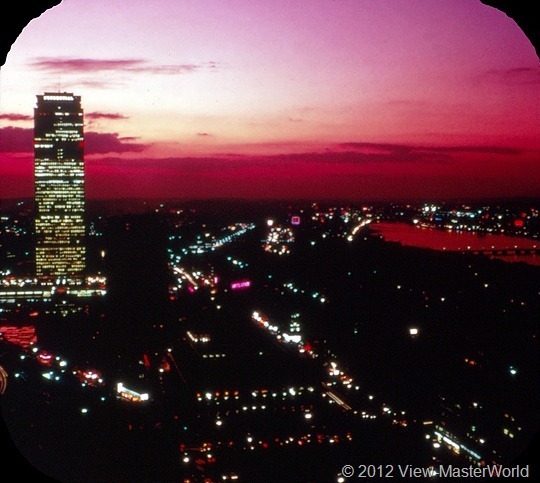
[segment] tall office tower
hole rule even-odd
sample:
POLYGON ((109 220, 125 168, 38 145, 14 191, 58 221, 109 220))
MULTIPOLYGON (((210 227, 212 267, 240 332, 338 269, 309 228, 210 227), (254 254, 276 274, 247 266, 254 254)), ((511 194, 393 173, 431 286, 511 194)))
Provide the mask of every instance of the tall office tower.
POLYGON ((34 113, 34 147, 36 259, 36 273, 41 282, 50 285, 77 285, 82 283, 86 263, 85 234, 84 142, 83 127, 83 114, 80 97, 69 93, 46 93, 37 97, 37 106, 34 113))

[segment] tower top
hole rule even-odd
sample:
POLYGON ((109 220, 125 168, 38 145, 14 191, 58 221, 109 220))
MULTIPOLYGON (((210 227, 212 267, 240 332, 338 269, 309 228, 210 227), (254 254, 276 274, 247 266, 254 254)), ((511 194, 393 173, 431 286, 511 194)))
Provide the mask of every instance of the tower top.
POLYGON ((74 96, 73 93, 64 92, 60 93, 51 92, 47 92, 42 95, 37 95, 38 102, 42 101, 67 102, 71 102, 76 100, 80 100, 80 96, 74 96))

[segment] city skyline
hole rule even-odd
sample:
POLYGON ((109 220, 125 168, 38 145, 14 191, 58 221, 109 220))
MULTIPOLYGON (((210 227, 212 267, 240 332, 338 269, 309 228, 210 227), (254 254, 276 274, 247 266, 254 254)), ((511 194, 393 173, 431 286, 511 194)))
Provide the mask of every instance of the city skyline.
POLYGON ((344 482, 369 468, 372 475, 382 461, 399 476, 430 468, 441 475, 488 475, 497 468, 506 475, 527 477, 536 473, 537 422, 536 359, 537 349, 539 208, 535 205, 511 203, 443 206, 426 204, 333 205, 266 203, 244 203, 240 210, 208 203, 155 204, 160 208, 137 214, 90 214, 88 235, 89 269, 106 274, 108 291, 83 290, 35 291, 28 277, 17 277, 32 258, 32 217, 24 203, 1 217, 2 275, 0 336, 2 393, 0 406, 9 435, 33 472, 58 481, 224 481, 344 482), (368 462, 352 466, 356 458, 368 462))
POLYGON ((397 478, 538 477, 538 319, 540 300, 539 48, 534 46, 513 16, 477 0, 312 0, 306 2, 227 0, 94 0, 49 0, 24 9, 35 15, 14 42, 0 73, 0 427, 8 444, 5 470, 25 481, 280 482, 300 483, 397 478))
POLYGON ((224 5, 213 2, 152 3, 135 2, 128 13, 123 10, 121 2, 87 5, 82 17, 80 1, 63 2, 30 23, 15 42, 2 69, 2 91, 0 177, 3 186, 2 199, 32 196, 32 99, 39 91, 74 91, 86 100, 87 195, 90 199, 135 197, 160 198, 336 198, 363 199, 539 196, 540 174, 538 168, 538 58, 532 45, 518 26, 501 12, 473 0, 449 4, 420 1, 391 4, 317 1, 308 8, 278 2, 263 6, 237 1, 224 5))

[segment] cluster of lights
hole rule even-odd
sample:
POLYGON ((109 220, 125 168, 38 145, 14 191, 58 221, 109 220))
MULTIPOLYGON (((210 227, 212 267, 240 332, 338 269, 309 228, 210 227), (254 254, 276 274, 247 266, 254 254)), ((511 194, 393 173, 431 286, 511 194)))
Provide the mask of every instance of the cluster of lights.
POLYGON ((291 317, 291 321, 289 324, 289 332, 294 333, 300 333, 301 329, 301 326, 299 320, 298 322, 299 314, 293 314, 291 317))
POLYGON ((213 249, 218 248, 237 239, 256 227, 255 223, 236 223, 227 227, 230 233, 216 240, 212 246, 213 249))
MULTIPOLYGON (((360 390, 359 385, 353 386, 353 378, 337 367, 337 362, 335 360, 330 361, 328 371, 330 376, 337 377, 340 382, 348 389, 360 390)), ((268 321, 266 317, 257 311, 254 311, 251 318, 261 326, 274 333, 277 339, 291 342, 295 342, 290 335, 280 333, 276 326, 272 326, 268 321)), ((330 404, 336 403, 347 410, 353 409, 336 394, 329 389, 321 395, 325 398, 328 394, 328 400, 330 404)), ((309 345, 301 342, 299 338, 297 343, 300 353, 307 353, 314 358, 318 356, 309 345)), ((331 385, 335 385, 339 381, 330 381, 330 384, 322 384, 327 388, 331 385)), ((296 393, 291 393, 289 394, 293 395, 296 393)))
POLYGON ((376 419, 377 417, 377 415, 368 413, 369 412, 363 411, 362 410, 361 415, 362 419, 376 419))
MULTIPOLYGON (((221 230, 227 233, 219 236, 215 236, 208 232, 204 232, 204 237, 198 234, 196 243, 187 247, 183 247, 179 249, 183 255, 194 254, 203 254, 217 249, 225 245, 234 241, 256 227, 254 223, 237 223, 226 227, 221 230)), ((179 263, 182 257, 179 253, 175 253, 170 247, 168 250, 170 259, 174 263, 179 263)), ((175 239, 181 239, 181 236, 169 236, 169 240, 172 241, 175 239)))
POLYGON ((506 232, 528 236, 527 223, 528 221, 538 217, 538 211, 532 208, 519 212, 507 209, 502 212, 498 212, 489 207, 483 207, 478 209, 474 209, 469 206, 463 206, 459 209, 446 209, 433 205, 425 205, 420 209, 419 216, 412 220, 413 224, 427 228, 440 228, 449 231, 453 231, 460 232, 465 231, 474 233, 479 232, 498 233, 502 234, 506 232))
POLYGON ((295 345, 301 354, 306 354, 314 358, 317 356, 310 344, 303 342, 301 336, 298 334, 291 335, 287 333, 281 332, 277 325, 272 325, 265 316, 260 314, 257 310, 252 313, 252 320, 258 323, 259 326, 264 328, 274 335, 279 342, 283 342, 295 345))
POLYGON ((104 381, 99 372, 94 370, 87 370, 85 371, 81 370, 73 371, 73 374, 77 376, 81 382, 83 387, 87 385, 92 386, 99 386, 104 384, 104 381))
POLYGON ((503 429, 503 434, 508 437, 512 439, 515 437, 515 433, 517 429, 517 432, 521 431, 521 426, 517 426, 516 421, 514 417, 507 413, 504 414, 505 420, 505 424, 508 424, 511 428, 513 425, 514 429, 504 428, 503 429))
POLYGON ((352 436, 350 432, 348 432, 343 435, 335 434, 330 435, 320 434, 313 434, 309 433, 301 436, 291 436, 283 438, 277 437, 267 442, 262 440, 256 441, 254 440, 253 436, 249 435, 245 438, 248 445, 243 448, 253 450, 257 447, 266 449, 271 445, 277 446, 292 445, 302 446, 310 444, 333 444, 352 441, 352 436))
POLYGON ((192 342, 197 343, 205 343, 210 342, 211 339, 209 334, 202 334, 198 335, 193 333, 189 331, 186 332, 186 333, 188 337, 192 342))
MULTIPOLYGON (((304 419, 309 420, 313 419, 313 413, 311 413, 311 406, 308 410, 304 405, 299 406, 295 405, 282 405, 268 406, 264 404, 260 405, 254 404, 249 405, 244 405, 239 408, 234 410, 234 414, 243 414, 249 411, 255 411, 260 410, 264 411, 268 408, 274 412, 285 411, 289 410, 296 413, 300 413, 304 415, 304 419)), ((221 426, 223 423, 221 419, 216 420, 216 425, 221 426)), ((232 410, 225 413, 228 415, 233 412, 232 410)), ((282 396, 283 401, 286 396, 282 396)))
POLYGON ((125 387, 123 383, 119 382, 117 385, 117 390, 118 396, 122 399, 133 402, 137 402, 148 401, 149 397, 148 393, 139 393, 125 387))
POLYGON ((324 223, 328 220, 332 220, 335 216, 340 216, 333 212, 339 210, 336 208, 331 208, 326 212, 318 211, 318 210, 311 216, 312 221, 317 221, 323 223, 324 223))
POLYGON ((0 301, 2 302, 13 303, 22 298, 29 302, 44 301, 49 301, 51 296, 51 290, 2 290, 0 293, 0 301))
MULTIPOLYGON (((303 446, 313 444, 330 444, 349 443, 353 439, 351 433, 349 432, 343 434, 324 434, 318 433, 314 434, 310 433, 299 435, 292 435, 284 437, 277 437, 266 440, 258 439, 251 433, 247 433, 243 440, 237 441, 230 440, 224 442, 218 441, 214 443, 210 442, 203 442, 199 448, 191 448, 190 451, 183 451, 182 456, 182 461, 186 466, 192 463, 201 464, 205 459, 207 463, 216 463, 216 458, 213 451, 221 446, 230 447, 240 446, 242 450, 265 450, 272 446, 303 446)), ((221 480, 238 480, 237 473, 229 473, 221 476, 221 480)))
MULTIPOLYGON (((66 373, 69 365, 68 361, 60 356, 55 356, 34 345, 27 354, 20 354, 19 358, 23 361, 33 356, 40 364, 45 366, 49 369, 42 373, 42 377, 48 380, 57 382, 62 380, 62 374, 66 373)), ((79 380, 81 387, 101 387, 105 385, 104 381, 99 371, 93 370, 84 370, 79 369, 71 371, 71 374, 79 380)), ((145 400, 148 395, 140 395, 126 388, 122 388, 126 391, 127 398, 134 401, 138 400, 145 400), (127 392, 132 393, 127 396, 127 392)), ((27 375, 23 372, 16 372, 13 377, 27 381, 27 375)), ((81 413, 86 415, 88 408, 81 408, 81 413)), ((105 401, 107 397, 101 396, 101 401, 105 401)), ((122 386, 119 383, 118 389, 122 386)))
MULTIPOLYGON (((3 224, 3 232, 13 234, 17 237, 27 234, 26 230, 23 226, 17 225, 19 220, 15 220, 12 224, 7 223, 3 224)), ((0 219, 3 222, 9 222, 10 218, 6 216, 2 216, 0 219)), ((0 270, 0 276, 7 275, 0 270)), ((9 274, 10 270, 7 270, 8 275, 9 274)), ((0 230, 0 233, 2 233, 2 230, 0 230)))
POLYGON ((37 354, 37 359, 39 363, 46 366, 50 366, 54 360, 52 354, 49 353, 45 351, 35 351, 37 354))
POLYGON ((292 229, 288 227, 273 226, 273 222, 269 224, 270 228, 269 232, 263 243, 263 249, 268 252, 280 255, 289 254, 290 250, 289 246, 293 243, 295 239, 294 234, 292 229))
POLYGON ((339 207, 335 206, 329 208, 325 211, 320 210, 318 206, 315 204, 311 207, 315 210, 311 218, 314 222, 325 223, 331 220, 340 218, 345 224, 347 224, 352 221, 359 220, 363 217, 372 217, 373 206, 362 206, 361 208, 345 207, 339 207))
POLYGON ((7 278, 1 278, 1 283, 3 287, 23 287, 28 285, 32 286, 36 286, 38 282, 38 279, 23 278, 7 277, 10 273, 8 270, 5 275, 3 275, 7 278))
POLYGON ((363 220, 362 220, 351 230, 350 234, 346 237, 348 241, 352 242, 354 240, 354 236, 358 233, 360 229, 369 224, 373 221, 372 220, 367 218, 363 220))
POLYGON ((91 276, 87 277, 86 281, 88 285, 105 285, 106 283, 106 277, 104 276, 98 275, 96 276, 91 276))
POLYGON ((48 372, 42 373, 42 376, 47 379, 50 380, 60 381, 60 376, 55 374, 55 372, 54 371, 50 371, 48 372))
MULTIPOLYGON (((283 388, 279 390, 259 389, 253 389, 250 393, 251 398, 282 398, 280 399, 292 398, 300 396, 306 392, 309 393, 313 393, 316 389, 312 386, 305 387, 301 386, 299 387, 292 386, 287 388, 283 388)), ((244 399, 247 395, 241 395, 239 391, 208 391, 204 393, 197 393, 196 395, 198 402, 207 401, 223 401, 231 399, 237 400, 242 396, 244 399)), ((246 405, 244 410, 249 409, 246 405)), ((261 409, 266 409, 263 405, 261 409)))
POLYGON ((249 266, 249 264, 245 262, 239 261, 241 260, 234 259, 230 256, 228 256, 226 261, 230 261, 233 265, 238 267, 242 269, 249 266))
MULTIPOLYGON (((353 389, 353 378, 345 373, 342 369, 339 368, 336 361, 330 361, 328 368, 328 372, 329 376, 334 377, 339 379, 344 386, 348 389, 353 389)), ((338 381, 330 381, 330 384, 336 385, 338 381)), ((359 390, 359 386, 354 386, 354 390, 359 390)))
POLYGON ((196 396, 199 402, 204 400, 213 402, 214 401, 224 400, 225 401, 231 399, 239 399, 239 390, 231 391, 227 390, 225 391, 207 391, 204 393, 197 393, 196 396))
MULTIPOLYGON (((291 292, 295 294, 306 294, 306 290, 304 289, 298 288, 293 282, 283 283, 283 287, 291 292)), ((313 299, 317 299, 320 303, 327 303, 328 301, 327 297, 323 294, 317 291, 316 291, 309 294, 313 299)))
MULTIPOLYGON (((452 451, 456 454, 459 454, 463 451, 468 459, 479 465, 482 457, 477 453, 466 446, 460 443, 458 439, 444 428, 437 426, 434 432, 433 446, 436 450, 441 447, 443 443, 452 451)), ((431 435, 426 435, 426 439, 430 439, 431 435)))
MULTIPOLYGON (((392 417, 396 416, 400 418, 406 414, 406 412, 402 410, 403 411, 395 411, 383 403, 381 407, 381 414, 388 417, 392 416, 392 417)), ((404 419, 397 419, 393 418, 392 420, 392 424, 398 424, 402 426, 407 426, 407 421, 404 419)))
POLYGON ((211 293, 214 294, 219 280, 217 276, 212 273, 206 275, 199 271, 189 271, 180 266, 172 265, 171 267, 173 272, 178 276, 176 289, 181 288, 183 284, 183 280, 185 280, 191 285, 188 285, 188 291, 192 293, 202 287, 206 287, 211 289, 211 293))

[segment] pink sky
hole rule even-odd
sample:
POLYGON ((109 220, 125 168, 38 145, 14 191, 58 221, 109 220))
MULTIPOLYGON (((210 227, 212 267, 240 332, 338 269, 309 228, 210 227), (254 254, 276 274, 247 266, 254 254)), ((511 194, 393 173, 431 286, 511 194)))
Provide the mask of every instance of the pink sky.
POLYGON ((67 91, 81 96, 85 113, 88 197, 230 197, 375 198, 540 195, 539 140, 540 72, 536 51, 519 27, 506 15, 475 0, 311 0, 307 1, 187 0, 166 1, 66 0, 30 23, 15 42, 0 75, 0 198, 32 196, 32 118, 36 95, 48 91, 67 91))

